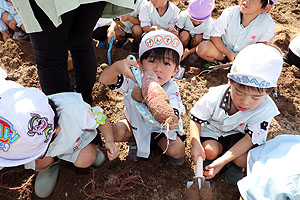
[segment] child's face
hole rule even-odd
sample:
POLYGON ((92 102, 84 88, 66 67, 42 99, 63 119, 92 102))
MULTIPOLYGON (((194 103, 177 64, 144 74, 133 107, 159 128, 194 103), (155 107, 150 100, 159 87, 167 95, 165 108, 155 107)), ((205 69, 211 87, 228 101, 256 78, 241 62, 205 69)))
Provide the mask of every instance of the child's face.
POLYGON ((261 93, 256 90, 249 89, 248 87, 243 88, 241 87, 237 84, 233 84, 229 83, 231 88, 231 93, 232 103, 231 107, 237 111, 244 111, 251 110, 255 108, 260 105, 268 94, 265 92, 261 93))
POLYGON ((194 26, 197 26, 203 23, 203 21, 198 21, 191 18, 190 19, 194 26))
POLYGON ((159 81, 159 84, 162 85, 169 81, 171 78, 171 77, 175 75, 179 67, 174 63, 170 56, 166 53, 164 61, 163 59, 156 59, 153 57, 149 57, 146 59, 142 60, 142 62, 138 61, 142 68, 143 73, 150 69, 154 71, 158 77, 159 81))
POLYGON ((168 0, 150 0, 154 7, 157 8, 162 8, 163 7, 167 4, 168 0))
POLYGON ((262 6, 261 0, 241 0, 240 3, 240 12, 246 15, 254 15, 262 13, 266 11, 264 8, 261 8, 262 6))

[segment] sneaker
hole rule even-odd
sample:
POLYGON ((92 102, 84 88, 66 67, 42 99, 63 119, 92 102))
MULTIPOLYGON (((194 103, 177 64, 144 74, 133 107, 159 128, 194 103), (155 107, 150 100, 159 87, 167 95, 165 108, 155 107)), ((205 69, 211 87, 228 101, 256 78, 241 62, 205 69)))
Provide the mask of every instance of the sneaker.
POLYGON ((234 185, 236 186, 238 181, 242 179, 245 175, 244 172, 244 168, 241 168, 237 166, 237 165, 232 162, 231 161, 228 165, 227 163, 227 168, 225 172, 225 178, 226 182, 232 185, 234 185))
POLYGON ((97 154, 96 159, 92 165, 93 167, 97 167, 101 166, 104 162, 105 160, 105 156, 101 150, 97 149, 97 154))
POLYGON ((141 43, 135 40, 133 40, 132 48, 132 52, 134 53, 138 53, 139 51, 139 44, 141 43))
POLYGON ((213 62, 206 62, 202 67, 201 65, 201 70, 210 70, 211 68, 209 67, 219 65, 219 61, 217 60, 213 62))
POLYGON ((191 53, 193 54, 189 54, 187 60, 188 58, 188 62, 191 64, 194 64, 198 59, 198 55, 195 53, 191 53))
POLYGON ((185 69, 186 68, 184 68, 180 66, 179 65, 179 69, 174 76, 174 78, 178 79, 182 79, 184 75, 185 69))
POLYGON ((128 147, 128 158, 134 161, 137 161, 137 146, 135 141, 130 141, 127 143, 128 147))
POLYGON ((24 40, 28 38, 28 36, 25 32, 21 31, 17 32, 15 32, 12 38, 16 40, 24 40))
POLYGON ((34 190, 36 195, 40 198, 45 198, 49 196, 53 191, 56 184, 59 171, 59 160, 55 162, 51 164, 51 165, 44 169, 39 171, 36 178, 34 186, 34 190))

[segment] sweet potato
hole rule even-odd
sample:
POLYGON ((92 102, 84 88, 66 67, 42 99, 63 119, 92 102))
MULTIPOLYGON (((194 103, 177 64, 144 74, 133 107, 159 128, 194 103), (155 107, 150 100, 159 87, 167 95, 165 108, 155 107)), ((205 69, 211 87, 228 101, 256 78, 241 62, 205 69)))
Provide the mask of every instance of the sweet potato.
POLYGON ((173 129, 177 126, 178 122, 178 119, 169 103, 169 99, 166 93, 162 87, 160 86, 159 81, 157 75, 151 70, 149 70, 144 73, 142 81, 142 94, 151 114, 153 115, 155 119, 161 123, 167 124, 171 128, 169 129, 173 129))

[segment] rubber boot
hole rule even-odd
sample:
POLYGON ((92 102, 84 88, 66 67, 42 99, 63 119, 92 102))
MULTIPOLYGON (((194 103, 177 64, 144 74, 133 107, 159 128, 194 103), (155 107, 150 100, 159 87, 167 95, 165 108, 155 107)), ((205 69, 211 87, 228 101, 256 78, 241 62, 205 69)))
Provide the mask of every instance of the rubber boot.
POLYGON ((96 159, 92 165, 93 167, 97 167, 101 166, 104 162, 105 160, 105 156, 101 150, 97 149, 97 154, 96 159))
POLYGON ((54 187, 55 187, 59 171, 59 160, 55 162, 51 164, 51 165, 44 169, 39 171, 36 178, 35 182, 34 189, 36 195, 41 198, 45 198, 49 196, 53 191, 54 187))

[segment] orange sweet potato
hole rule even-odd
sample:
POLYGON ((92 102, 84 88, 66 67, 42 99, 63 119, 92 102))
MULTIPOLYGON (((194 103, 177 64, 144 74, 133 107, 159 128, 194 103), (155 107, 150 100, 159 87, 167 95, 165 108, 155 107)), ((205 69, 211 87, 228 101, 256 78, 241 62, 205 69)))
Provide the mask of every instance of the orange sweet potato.
POLYGON ((174 129, 177 125, 178 123, 178 119, 169 103, 169 99, 166 93, 159 83, 158 78, 155 73, 151 70, 148 70, 148 71, 144 73, 142 81, 142 94, 151 114, 153 115, 155 119, 161 123, 167 123, 170 127, 170 129, 174 129))

